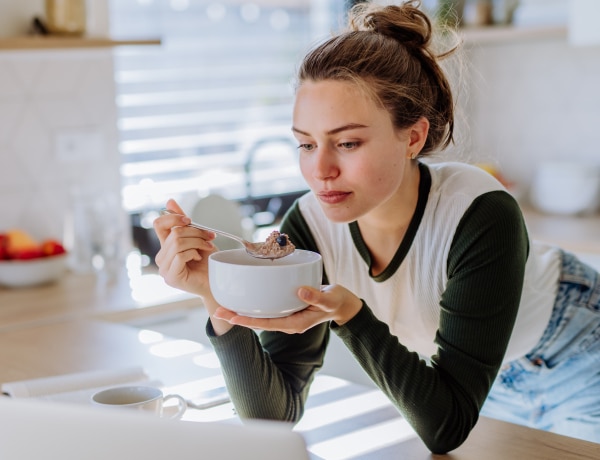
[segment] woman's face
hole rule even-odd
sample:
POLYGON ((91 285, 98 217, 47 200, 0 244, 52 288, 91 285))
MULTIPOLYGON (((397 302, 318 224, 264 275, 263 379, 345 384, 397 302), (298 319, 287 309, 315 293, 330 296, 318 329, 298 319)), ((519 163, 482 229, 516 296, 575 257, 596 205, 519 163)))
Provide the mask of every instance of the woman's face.
POLYGON ((394 128, 389 113, 379 106, 353 83, 330 80, 304 82, 297 91, 293 115, 293 131, 299 143, 300 167, 304 178, 319 200, 327 217, 334 222, 351 222, 373 212, 385 215, 392 200, 401 199, 409 182, 405 177, 416 169, 409 167, 410 130, 398 130, 394 128))

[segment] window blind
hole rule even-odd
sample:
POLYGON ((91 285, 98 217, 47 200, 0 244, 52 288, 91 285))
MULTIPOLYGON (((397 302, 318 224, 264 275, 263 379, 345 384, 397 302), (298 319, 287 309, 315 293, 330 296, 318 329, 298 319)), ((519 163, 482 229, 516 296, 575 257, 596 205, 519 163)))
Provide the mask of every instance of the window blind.
POLYGON ((199 0, 110 0, 111 34, 115 38, 161 37, 163 45, 155 47, 124 47, 115 50, 114 60, 120 142, 119 147, 122 157, 121 173, 125 208, 131 213, 161 206, 170 196, 182 200, 218 192, 228 198, 242 200, 248 197, 273 196, 305 190, 306 186, 298 169, 296 143, 291 133, 293 90, 292 80, 298 61, 312 42, 325 32, 338 12, 326 1, 261 0, 254 3, 238 1, 215 2, 199 0))

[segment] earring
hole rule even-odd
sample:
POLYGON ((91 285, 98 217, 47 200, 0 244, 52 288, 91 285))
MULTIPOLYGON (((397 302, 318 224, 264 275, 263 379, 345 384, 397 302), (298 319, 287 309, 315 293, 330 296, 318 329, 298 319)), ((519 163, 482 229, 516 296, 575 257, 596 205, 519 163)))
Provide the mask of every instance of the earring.
POLYGON ((418 152, 413 152, 410 156, 409 158, 412 160, 415 160, 417 158, 418 154, 418 152))

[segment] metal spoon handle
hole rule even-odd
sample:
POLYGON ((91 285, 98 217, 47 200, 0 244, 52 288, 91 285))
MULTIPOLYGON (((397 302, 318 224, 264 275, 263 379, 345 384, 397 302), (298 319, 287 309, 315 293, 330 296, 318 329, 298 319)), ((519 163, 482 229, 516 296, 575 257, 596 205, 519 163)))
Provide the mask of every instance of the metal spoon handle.
POLYGON ((187 226, 203 230, 210 231, 223 236, 229 238, 233 239, 244 245, 248 243, 247 241, 242 238, 224 231, 215 229, 195 223, 196 222, 192 222, 187 226))
MULTIPOLYGON (((235 240, 246 247, 253 244, 236 235, 220 230, 209 227, 192 222, 186 226, 196 228, 202 230, 210 231, 228 238, 234 239, 235 240)), ((179 214, 167 209, 163 209, 159 212, 164 215, 166 214, 179 215, 179 214)))
MULTIPOLYGON (((264 251, 264 247, 265 243, 260 242, 254 243, 248 241, 236 235, 230 234, 230 233, 208 227, 192 222, 187 226, 216 233, 228 238, 230 238, 238 242, 243 245, 247 253, 256 258, 267 259, 271 259, 271 260, 280 258, 290 254, 290 252, 280 251, 274 254, 270 251, 264 251)), ((159 212, 163 215, 168 214, 181 215, 167 209, 163 209, 159 212)), ((292 251, 294 250, 294 246, 290 246, 292 251)))

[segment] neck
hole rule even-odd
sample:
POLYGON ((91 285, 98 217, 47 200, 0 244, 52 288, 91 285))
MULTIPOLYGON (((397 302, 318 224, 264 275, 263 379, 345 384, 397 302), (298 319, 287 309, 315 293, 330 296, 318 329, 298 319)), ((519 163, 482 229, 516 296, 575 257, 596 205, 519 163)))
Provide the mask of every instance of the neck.
POLYGON ((362 237, 371 254, 373 271, 375 275, 385 269, 395 254, 403 239, 415 212, 418 200, 420 176, 418 165, 415 161, 411 166, 402 185, 392 198, 370 213, 360 218, 358 222, 362 237))

